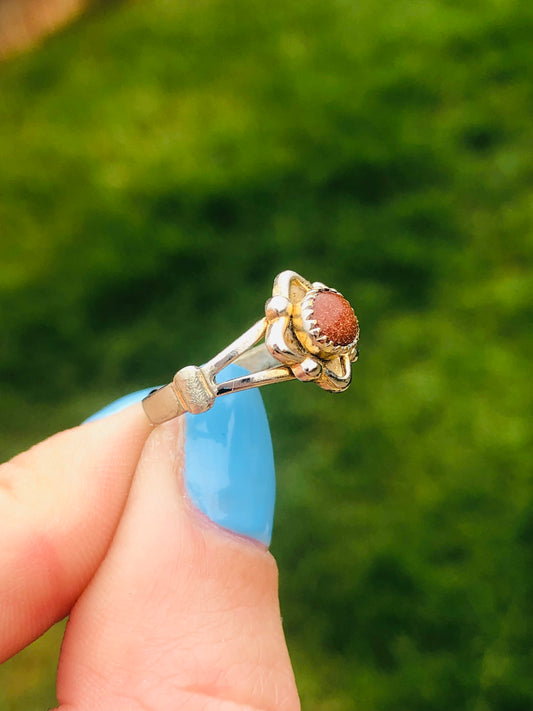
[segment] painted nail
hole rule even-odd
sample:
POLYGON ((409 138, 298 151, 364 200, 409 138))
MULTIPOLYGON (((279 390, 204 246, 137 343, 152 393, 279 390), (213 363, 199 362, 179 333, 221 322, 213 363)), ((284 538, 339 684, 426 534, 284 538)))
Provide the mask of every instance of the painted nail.
MULTIPOLYGON (((257 388, 217 398, 212 409, 203 414, 186 416, 185 461, 185 481, 188 493, 193 503, 214 522, 231 531, 254 538, 268 546, 271 539, 275 500, 275 474, 272 445, 268 421, 261 396, 257 388)), ((218 376, 219 380, 232 378, 248 373, 243 368, 231 365, 218 376)))
POLYGON ((150 393, 155 388, 147 388, 131 393, 116 400, 85 420, 82 424, 98 420, 117 413, 125 409, 135 403, 140 401, 150 393))

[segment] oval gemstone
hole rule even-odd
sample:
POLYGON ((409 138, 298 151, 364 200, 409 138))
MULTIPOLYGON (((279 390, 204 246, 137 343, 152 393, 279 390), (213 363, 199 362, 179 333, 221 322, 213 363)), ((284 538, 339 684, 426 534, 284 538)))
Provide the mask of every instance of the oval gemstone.
POLYGON ((358 336, 359 327, 357 318, 349 302, 339 294, 326 291, 320 291, 316 296, 313 303, 313 317, 320 331, 320 334, 326 336, 335 346, 347 346, 354 342, 358 336))

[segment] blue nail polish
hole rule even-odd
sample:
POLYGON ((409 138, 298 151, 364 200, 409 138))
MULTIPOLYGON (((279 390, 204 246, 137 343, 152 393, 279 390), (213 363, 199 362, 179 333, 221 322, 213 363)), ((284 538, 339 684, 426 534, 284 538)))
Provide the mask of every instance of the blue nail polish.
MULTIPOLYGON (((197 507, 217 524, 238 533, 254 538, 267 545, 271 539, 275 500, 275 474, 272 445, 268 421, 261 396, 257 388, 217 398, 212 409, 203 414, 186 416, 185 463, 185 481, 190 498, 197 507)), ((218 377, 219 381, 248 373, 243 368, 233 365, 225 369, 218 377)))
POLYGON ((118 399, 105 407, 85 420, 82 424, 98 420, 117 413, 125 409, 135 403, 140 401, 150 393, 155 388, 147 388, 142 390, 131 393, 118 399))

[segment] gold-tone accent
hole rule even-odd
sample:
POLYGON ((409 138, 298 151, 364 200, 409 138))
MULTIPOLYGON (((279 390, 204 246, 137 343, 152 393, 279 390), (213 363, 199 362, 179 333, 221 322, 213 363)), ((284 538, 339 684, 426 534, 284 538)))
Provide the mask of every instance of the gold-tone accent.
POLYGON ((216 356, 200 367, 186 366, 177 372, 171 383, 149 394, 143 401, 144 411, 153 424, 158 424, 188 412, 196 415, 211 408, 217 396, 265 385, 295 379, 315 382, 323 389, 334 392, 341 392, 349 386, 351 379, 351 363, 357 359, 357 339, 348 346, 339 347, 319 336, 312 318, 312 302, 317 293, 324 290, 339 293, 319 282, 310 283, 294 271, 287 270, 279 274, 274 281, 272 296, 265 304, 265 316, 216 356), (220 383, 216 383, 216 375, 233 361, 249 370, 250 374, 220 383), (263 338, 264 344, 256 346, 263 338))

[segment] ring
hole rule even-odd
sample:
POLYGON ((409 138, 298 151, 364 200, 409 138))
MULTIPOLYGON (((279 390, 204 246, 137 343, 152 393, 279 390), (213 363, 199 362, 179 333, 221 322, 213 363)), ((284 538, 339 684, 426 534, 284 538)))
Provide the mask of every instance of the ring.
POLYGON ((358 358, 359 323, 351 305, 339 292, 319 282, 310 283, 294 271, 287 270, 280 273, 274 280, 273 291, 265 306, 265 316, 216 356, 200 367, 191 365, 182 368, 175 375, 172 382, 153 391, 143 401, 143 408, 152 424, 157 425, 186 413, 199 414, 210 409, 218 396, 269 384, 291 380, 312 381, 328 392, 343 392, 351 383, 351 365, 358 358), (232 362, 247 368, 249 374, 220 383, 216 383, 216 375, 232 362), (263 338, 265 343, 256 346, 263 338))

